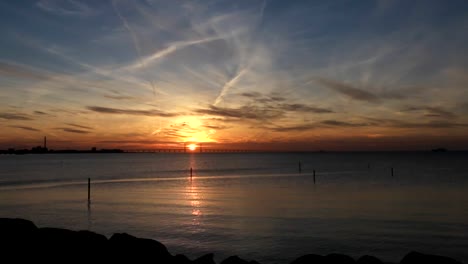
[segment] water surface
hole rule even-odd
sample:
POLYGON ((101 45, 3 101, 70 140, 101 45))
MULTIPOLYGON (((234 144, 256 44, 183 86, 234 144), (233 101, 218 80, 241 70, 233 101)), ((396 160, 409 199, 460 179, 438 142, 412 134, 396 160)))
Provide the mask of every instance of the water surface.
POLYGON ((402 256, 411 250, 446 255, 468 262, 468 179, 468 155, 464 153, 270 153, 193 154, 57 154, 16 156, 8 155, 0 156, 0 217, 20 217, 32 220, 40 227, 51 226, 77 230, 88 229, 108 236, 116 232, 127 232, 137 236, 156 239, 167 245, 171 253, 183 253, 193 258, 213 251, 217 261, 234 254, 263 263, 288 263, 298 256, 309 253, 326 254, 334 252, 344 253, 356 257, 366 254, 374 255, 386 261, 398 262, 402 256), (92 180, 92 203, 88 208, 86 180, 89 176, 92 180), (194 171, 193 177, 188 176, 190 166, 194 171), (301 161, 302 172, 297 171, 301 161), (316 183, 312 178, 316 170, 316 183))

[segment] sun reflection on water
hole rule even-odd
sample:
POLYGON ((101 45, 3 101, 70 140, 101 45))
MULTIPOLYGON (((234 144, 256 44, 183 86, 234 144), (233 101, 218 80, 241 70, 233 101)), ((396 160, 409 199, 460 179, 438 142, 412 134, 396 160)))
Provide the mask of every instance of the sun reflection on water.
MULTIPOLYGON (((202 209, 202 196, 200 192, 199 191, 199 186, 197 186, 197 181, 196 177, 191 176, 190 175, 189 180, 187 187, 188 201, 190 202, 191 214, 193 216, 192 220, 192 224, 197 227, 201 224, 200 219, 203 214, 202 209)), ((190 165, 190 169, 191 167, 195 173, 196 169, 196 163, 194 155, 191 155, 189 161, 190 165)))

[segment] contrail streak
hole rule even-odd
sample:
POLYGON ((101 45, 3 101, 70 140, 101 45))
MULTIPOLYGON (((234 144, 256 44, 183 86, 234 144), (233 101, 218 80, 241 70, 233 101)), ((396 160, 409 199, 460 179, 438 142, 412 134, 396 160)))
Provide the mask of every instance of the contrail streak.
POLYGON ((136 35, 130 26, 128 22, 125 17, 122 16, 120 12, 119 12, 115 3, 115 1, 112 1, 112 3, 114 10, 116 14, 122 22, 124 26, 130 34, 136 51, 139 59, 141 62, 141 51, 137 36, 136 35))
MULTIPOLYGON (((129 24, 126 18, 119 12, 115 3, 115 1, 111 1, 115 12, 122 22, 124 26, 127 30, 131 36, 134 46, 136 52, 138 57, 138 62, 139 64, 142 69, 145 65, 142 59, 141 50, 139 42, 137 37, 135 33, 129 24)), ((153 95, 155 95, 155 88, 154 84, 152 80, 148 80, 148 82, 152 88, 153 92, 153 95)))
POLYGON ((245 73, 247 72, 248 68, 249 67, 246 67, 239 71, 237 75, 232 78, 232 79, 225 83, 220 93, 213 104, 215 106, 220 103, 225 95, 229 92, 230 88, 234 86, 245 73))
POLYGON ((154 53, 151 55, 125 67, 125 69, 130 70, 134 70, 139 69, 146 65, 165 57, 166 56, 174 52, 179 49, 194 45, 213 41, 222 39, 224 38, 220 36, 216 36, 214 37, 210 37, 202 39, 189 41, 185 41, 175 42, 171 44, 167 47, 154 53))

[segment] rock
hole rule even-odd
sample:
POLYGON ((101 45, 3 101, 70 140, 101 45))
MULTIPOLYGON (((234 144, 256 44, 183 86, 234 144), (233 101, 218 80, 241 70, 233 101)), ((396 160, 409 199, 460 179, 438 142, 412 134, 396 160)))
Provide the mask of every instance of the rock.
POLYGON ((169 263, 172 257, 165 246, 159 242, 151 239, 138 238, 124 233, 115 233, 109 240, 110 255, 111 259, 119 262, 124 261, 136 262, 141 263, 169 263))
POLYGON ((349 256, 343 254, 339 254, 333 253, 334 254, 330 254, 325 257, 326 259, 326 263, 331 264, 354 264, 356 263, 354 259, 349 256))
POLYGON ((383 264, 383 262, 379 259, 373 256, 365 255, 359 258, 356 263, 359 264, 383 264))
POLYGON ((448 257, 436 255, 425 254, 413 251, 409 253, 399 262, 402 264, 417 264, 421 263, 428 264, 461 264, 461 262, 459 262, 454 259, 448 257))
POLYGON ((221 262, 220 264, 249 264, 249 262, 240 258, 237 256, 231 256, 221 262))
POLYGON ((179 254, 175 256, 171 259, 170 263, 173 264, 190 264, 192 263, 189 258, 184 255, 180 254, 179 254))
POLYGON ((14 260, 19 263, 27 263, 30 256, 34 255, 35 250, 35 244, 37 233, 37 228, 33 222, 27 220, 16 218, 17 219, 4 218, 0 218, 0 241, 2 256, 3 260, 14 260), (16 253, 21 252, 21 255, 16 253))
POLYGON ((326 263, 326 259, 324 256, 313 254, 308 254, 298 258, 292 262, 290 263, 293 264, 319 264, 326 263))
POLYGON ((209 254, 204 255, 200 257, 193 261, 193 264, 215 264, 215 263, 213 259, 214 255, 213 253, 209 253, 209 254))
POLYGON ((88 261, 91 259, 103 260, 108 253, 107 240, 105 236, 88 231, 73 231, 65 229, 55 228, 38 228, 37 242, 36 240, 37 255, 44 260, 55 262, 68 262, 67 256, 73 256, 73 261, 88 261))
POLYGON ((12 235, 16 236, 22 234, 28 234, 37 230, 37 228, 34 224, 34 223, 28 220, 17 218, 11 219, 13 218, 0 218, 0 231, 2 235, 3 236, 8 235, 12 235))

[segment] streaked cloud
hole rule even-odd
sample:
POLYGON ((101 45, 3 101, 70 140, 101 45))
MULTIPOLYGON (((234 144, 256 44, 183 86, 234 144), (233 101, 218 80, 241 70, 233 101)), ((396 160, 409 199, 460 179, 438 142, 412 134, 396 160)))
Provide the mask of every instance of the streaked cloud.
POLYGON ((29 116, 24 114, 18 113, 11 113, 6 112, 8 113, 0 113, 0 119, 13 120, 21 120, 25 121, 29 120, 33 120, 34 119, 29 116))
POLYGON ((57 130, 61 130, 65 132, 79 134, 87 134, 91 133, 90 131, 77 129, 69 128, 56 128, 57 130))
POLYGON ((248 69, 246 67, 242 69, 226 82, 221 89, 220 93, 219 94, 216 98, 213 104, 214 106, 218 105, 230 90, 233 86, 235 86, 242 76, 247 73, 248 69))
POLYGON ((107 114, 113 114, 134 115, 149 116, 170 117, 174 117, 180 115, 176 113, 171 113, 165 112, 158 110, 153 109, 151 110, 145 110, 123 109, 113 108, 94 106, 88 106, 87 109, 92 111, 95 112, 107 114))
POLYGON ((91 130, 94 128, 87 126, 82 125, 71 123, 64 123, 67 125, 83 129, 91 130))
POLYGON ((76 0, 39 0, 36 5, 43 10, 57 15, 68 16, 90 16, 96 14, 96 11, 90 7, 82 1, 76 0))
POLYGON ((298 103, 294 104, 278 104, 277 107, 282 110, 287 111, 297 112, 310 113, 332 113, 335 112, 330 109, 317 107, 301 104, 296 104, 298 103))
POLYGON ((201 39, 179 41, 171 43, 165 48, 140 59, 138 59, 133 63, 125 67, 123 70, 137 70, 147 66, 165 57, 170 54, 174 53, 176 51, 190 46, 204 43, 222 39, 222 37, 215 36, 217 37, 209 37, 201 39))
POLYGON ((457 115, 444 109, 440 107, 420 106, 418 107, 414 106, 410 106, 412 107, 408 107, 403 110, 405 112, 412 112, 421 113, 425 115, 423 116, 430 117, 451 118, 455 118, 456 116, 457 115))
POLYGON ((117 100, 128 100, 135 99, 135 97, 123 95, 104 95, 105 99, 106 98, 117 100))
POLYGON ((354 123, 342 121, 334 120, 325 120, 320 122, 320 123, 328 126, 345 127, 360 127, 369 126, 369 124, 367 123, 354 123))
POLYGON ((372 103, 378 103, 381 101, 379 97, 372 93, 362 89, 354 87, 353 85, 348 84, 329 79, 321 78, 319 78, 315 80, 320 84, 333 90, 351 98, 356 100, 365 101, 372 103))
POLYGON ((42 131, 40 130, 32 127, 26 126, 20 126, 15 125, 11 126, 8 127, 11 127, 21 129, 29 131, 33 131, 35 132, 42 131))
MULTIPOLYGON (((356 146, 364 140, 381 140, 379 144, 392 137, 461 138, 468 133, 467 52, 468 37, 460 33, 467 21, 465 12, 468 2, 429 1, 425 2, 412 1, 403 5, 382 1, 375 3, 364 1, 353 2, 353 12, 346 12, 349 3, 333 0, 324 4, 307 1, 290 2, 261 0, 207 1, 180 0, 176 1, 152 0, 123 1, 39 0, 35 1, 11 1, 2 6, 2 36, 0 50, 8 51, 0 55, 0 118, 6 135, 38 130, 51 136, 62 136, 77 145, 102 143, 118 147, 119 143, 129 148, 192 141, 263 146, 289 146, 302 149, 317 144, 311 141, 350 142, 356 146)), ((2 137, 8 143, 14 140, 10 137, 2 137)))
POLYGON ((220 130, 228 129, 230 128, 229 126, 219 125, 207 125, 209 124, 203 126, 203 127, 211 129, 220 130))
POLYGON ((13 77, 23 79, 40 81, 47 80, 49 77, 46 73, 33 69, 29 67, 10 63, 2 62, 0 60, 0 76, 13 77))
POLYGON ((313 129, 319 128, 320 127, 315 124, 302 124, 298 125, 288 126, 272 127, 268 129, 272 129, 270 130, 277 132, 294 132, 307 131, 313 129))

